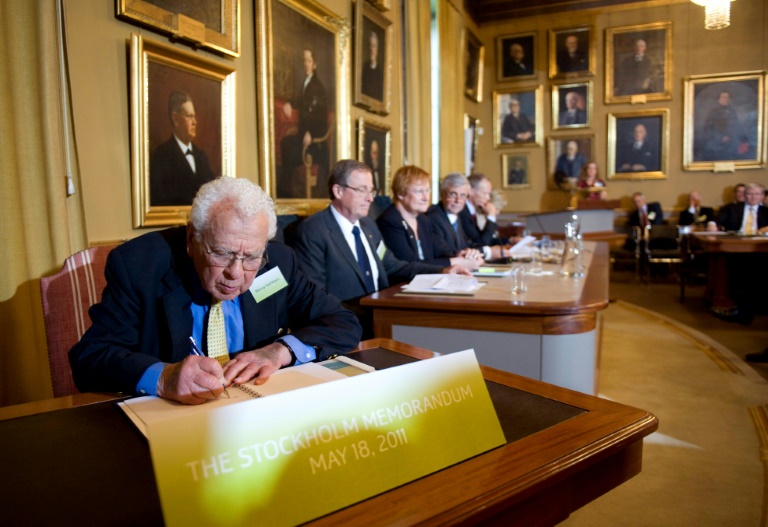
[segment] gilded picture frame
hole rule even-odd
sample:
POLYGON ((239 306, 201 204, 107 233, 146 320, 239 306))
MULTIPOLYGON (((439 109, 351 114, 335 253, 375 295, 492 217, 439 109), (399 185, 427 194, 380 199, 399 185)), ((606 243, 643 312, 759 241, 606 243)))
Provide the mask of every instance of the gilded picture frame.
POLYGON ((474 173, 477 152, 479 140, 479 135, 481 135, 482 131, 480 124, 480 120, 465 113, 464 115, 465 151, 465 173, 470 174, 474 173))
POLYGON ((387 125, 369 120, 364 117, 359 117, 357 123, 357 159, 371 168, 374 181, 374 187, 378 189, 380 195, 385 195, 389 193, 389 189, 391 177, 391 129, 387 125))
POLYGON ((537 36, 535 32, 499 36, 496 40, 496 61, 497 81, 501 82, 521 80, 529 80, 536 77, 536 44, 537 36))
POLYGON ((476 35, 468 29, 465 29, 465 96, 475 102, 482 102, 484 57, 485 51, 485 47, 476 35))
POLYGON ((550 79, 570 79, 575 77, 594 76, 596 68, 595 48, 592 25, 569 28, 553 29, 549 31, 549 41, 548 70, 550 79))
POLYGON ((578 133, 580 134, 565 134, 547 138, 547 189, 554 190, 575 191, 581 170, 588 162, 595 161, 595 134, 578 133))
POLYGON ((503 188, 513 190, 519 190, 531 188, 529 170, 529 164, 530 152, 516 151, 512 153, 505 153, 501 156, 502 170, 502 184, 503 188))
POLYGON ((275 200, 281 213, 309 214, 325 207, 328 201, 327 177, 336 161, 350 156, 350 106, 349 23, 313 0, 259 0, 257 4, 257 48, 256 52, 258 123, 259 182, 275 200), (308 78, 307 69, 313 74, 308 78))
POLYGON ((552 130, 565 130, 587 128, 591 127, 592 123, 593 95, 593 81, 552 85, 552 130))
POLYGON ((668 172, 669 118, 670 109, 643 110, 631 112, 614 113, 608 114, 608 148, 606 170, 608 180, 635 180, 666 179, 668 172))
POLYGON ((375 113, 383 115, 389 114, 391 106, 392 22, 371 4, 367 2, 357 2, 355 6, 355 38, 354 55, 355 65, 354 88, 354 104, 375 113))
POLYGON ((731 172, 742 169, 763 168, 766 162, 765 130, 766 126, 765 91, 766 71, 751 71, 747 72, 691 76, 684 79, 684 146, 683 160, 685 170, 709 170, 717 172, 731 172))
POLYGON ((673 62, 672 21, 663 21, 648 24, 608 28, 606 30, 605 51, 606 55, 605 62, 606 73, 605 78, 605 103, 640 103, 672 99, 673 62))
POLYGON ((133 227, 152 227, 183 224, 187 222, 193 197, 200 185, 219 176, 235 177, 234 112, 235 90, 235 71, 229 66, 174 47, 143 38, 137 34, 131 34, 130 43, 131 159, 133 227), (186 156, 180 145, 185 143, 191 150, 186 156))
POLYGON ((543 124, 542 92, 544 88, 540 85, 535 87, 524 87, 513 89, 494 91, 493 96, 494 136, 494 144, 496 148, 541 145, 543 136, 543 124))
POLYGON ((378 9, 383 12, 391 10, 392 0, 366 0, 373 5, 378 9))
POLYGON ((134 0, 116 0, 116 17, 170 36, 171 40, 180 40, 190 44, 194 47, 199 47, 225 55, 236 57, 240 57, 240 0, 216 0, 204 2, 185 2, 134 0))

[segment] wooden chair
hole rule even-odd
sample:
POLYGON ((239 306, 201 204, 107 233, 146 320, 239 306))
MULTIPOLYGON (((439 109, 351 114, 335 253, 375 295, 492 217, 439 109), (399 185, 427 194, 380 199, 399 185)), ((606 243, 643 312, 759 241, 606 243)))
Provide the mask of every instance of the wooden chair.
POLYGON ((99 302, 106 283, 104 272, 107 255, 115 245, 92 247, 74 254, 66 259, 61 270, 54 275, 41 278, 40 283, 48 352, 54 397, 59 397, 79 393, 74 384, 68 358, 68 351, 91 325, 88 309, 92 304, 99 302))

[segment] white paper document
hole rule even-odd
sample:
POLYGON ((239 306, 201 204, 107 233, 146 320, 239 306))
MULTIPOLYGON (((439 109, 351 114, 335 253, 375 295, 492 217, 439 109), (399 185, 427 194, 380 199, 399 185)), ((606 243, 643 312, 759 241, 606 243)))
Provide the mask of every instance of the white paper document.
POLYGON ((407 293, 434 294, 446 294, 471 295, 484 285, 472 276, 448 274, 425 274, 421 275, 416 275, 409 284, 403 286, 402 291, 407 293))

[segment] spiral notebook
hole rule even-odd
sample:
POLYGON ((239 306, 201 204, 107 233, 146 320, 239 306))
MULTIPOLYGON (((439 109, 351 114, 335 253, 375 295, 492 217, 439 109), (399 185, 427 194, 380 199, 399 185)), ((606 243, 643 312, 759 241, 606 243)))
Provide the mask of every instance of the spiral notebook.
POLYGON ((229 399, 224 396, 199 405, 187 405, 154 396, 143 396, 125 400, 117 403, 143 435, 148 438, 148 425, 152 422, 176 416, 209 411, 216 408, 248 400, 302 388, 373 371, 374 368, 344 356, 340 356, 318 363, 308 363, 293 367, 277 370, 264 385, 250 383, 228 387, 229 399))

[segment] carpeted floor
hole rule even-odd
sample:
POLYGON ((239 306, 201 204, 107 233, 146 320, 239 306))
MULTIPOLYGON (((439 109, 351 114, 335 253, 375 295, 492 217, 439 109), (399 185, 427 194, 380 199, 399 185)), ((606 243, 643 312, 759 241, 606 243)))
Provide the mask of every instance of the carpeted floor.
POLYGON ((570 527, 633 526, 719 526, 766 525, 766 471, 761 454, 766 451, 768 384, 762 375, 742 360, 744 354, 764 348, 768 342, 765 320, 756 319, 751 327, 716 320, 707 311, 702 288, 692 290, 685 304, 680 303, 676 284, 662 281, 648 285, 612 279, 611 295, 615 300, 604 313, 599 396, 652 411, 660 420, 659 431, 645 439, 643 469, 639 475, 573 514, 563 525, 570 527))

